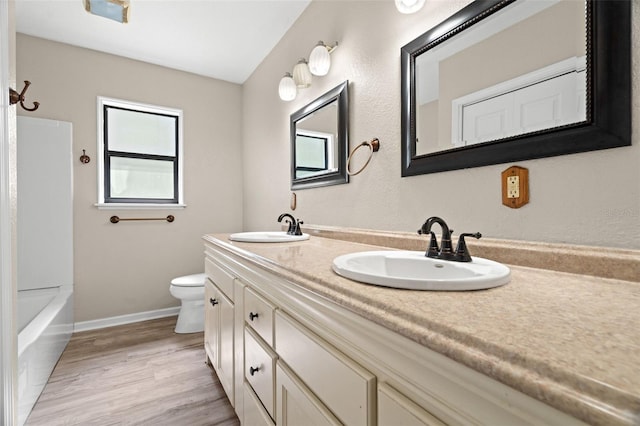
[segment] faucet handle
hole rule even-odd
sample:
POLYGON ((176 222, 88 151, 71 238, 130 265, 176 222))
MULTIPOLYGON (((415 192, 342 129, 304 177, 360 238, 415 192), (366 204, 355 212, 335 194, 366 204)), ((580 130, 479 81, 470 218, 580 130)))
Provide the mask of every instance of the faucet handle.
POLYGON ((300 225, 304 223, 304 222, 300 220, 296 220, 295 222, 295 226, 294 224, 292 234, 293 235, 299 236, 302 235, 302 231, 301 230, 300 225))
MULTIPOLYGON (((433 231, 429 231, 430 237, 430 241, 429 246, 425 254, 426 257, 430 257, 434 258, 438 256, 440 251, 435 233, 433 231)), ((421 229, 416 232, 420 235, 424 233, 422 229, 421 229)))
POLYGON ((437 239, 434 232, 430 231, 430 241, 429 246, 426 253, 425 252, 425 256, 434 258, 438 257, 439 253, 440 253, 440 249, 438 245, 437 239))
POLYGON ((459 237, 457 246, 455 252, 455 260, 462 262, 468 262, 472 261, 472 259, 466 245, 465 237, 473 237, 477 239, 481 238, 482 236, 480 232, 474 233, 462 233, 459 237))

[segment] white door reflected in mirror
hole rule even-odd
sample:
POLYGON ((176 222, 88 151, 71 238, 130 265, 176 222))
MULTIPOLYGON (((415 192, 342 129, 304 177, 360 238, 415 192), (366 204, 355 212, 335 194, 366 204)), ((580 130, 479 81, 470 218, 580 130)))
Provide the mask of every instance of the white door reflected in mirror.
POLYGON ((485 142, 585 121, 586 100, 585 61, 587 44, 585 7, 584 2, 572 0, 520 0, 504 8, 461 33, 416 57, 415 64, 416 86, 416 156, 423 155, 477 143, 485 142))

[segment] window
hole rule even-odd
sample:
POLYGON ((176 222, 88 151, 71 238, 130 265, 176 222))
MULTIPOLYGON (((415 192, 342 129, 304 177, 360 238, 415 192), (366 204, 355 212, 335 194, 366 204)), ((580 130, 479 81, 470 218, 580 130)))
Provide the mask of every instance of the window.
POLYGON ((98 101, 99 181, 99 195, 98 206, 136 206, 145 205, 165 208, 169 205, 183 206, 182 175, 182 111, 178 110, 100 97, 98 101))
POLYGON ((333 135, 326 133, 304 130, 298 130, 296 133, 295 148, 295 178, 300 178, 318 175, 330 172, 336 171, 335 160, 333 152, 333 135))

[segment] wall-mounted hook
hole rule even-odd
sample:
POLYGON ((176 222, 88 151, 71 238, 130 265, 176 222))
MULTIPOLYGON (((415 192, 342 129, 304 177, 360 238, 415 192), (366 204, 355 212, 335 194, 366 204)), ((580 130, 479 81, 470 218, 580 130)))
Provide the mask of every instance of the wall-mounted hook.
POLYGON ((24 105, 25 99, 25 94, 27 90, 31 83, 25 80, 25 85, 21 93, 18 92, 10 88, 9 99, 11 105, 15 104, 19 102, 22 108, 28 111, 33 111, 37 110, 39 106, 39 102, 33 102, 34 106, 33 108, 29 108, 24 105))
POLYGON ((86 153, 84 149, 82 150, 83 154, 80 156, 79 160, 84 164, 86 164, 90 162, 90 158, 86 153))

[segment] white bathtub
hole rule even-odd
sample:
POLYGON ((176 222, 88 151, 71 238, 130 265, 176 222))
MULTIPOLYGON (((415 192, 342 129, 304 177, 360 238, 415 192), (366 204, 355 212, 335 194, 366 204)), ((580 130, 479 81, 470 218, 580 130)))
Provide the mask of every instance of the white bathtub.
POLYGON ((19 426, 23 425, 32 409, 70 338, 73 331, 73 291, 71 286, 58 287, 36 290, 28 290, 18 291, 17 315, 18 319, 18 412, 19 426))

